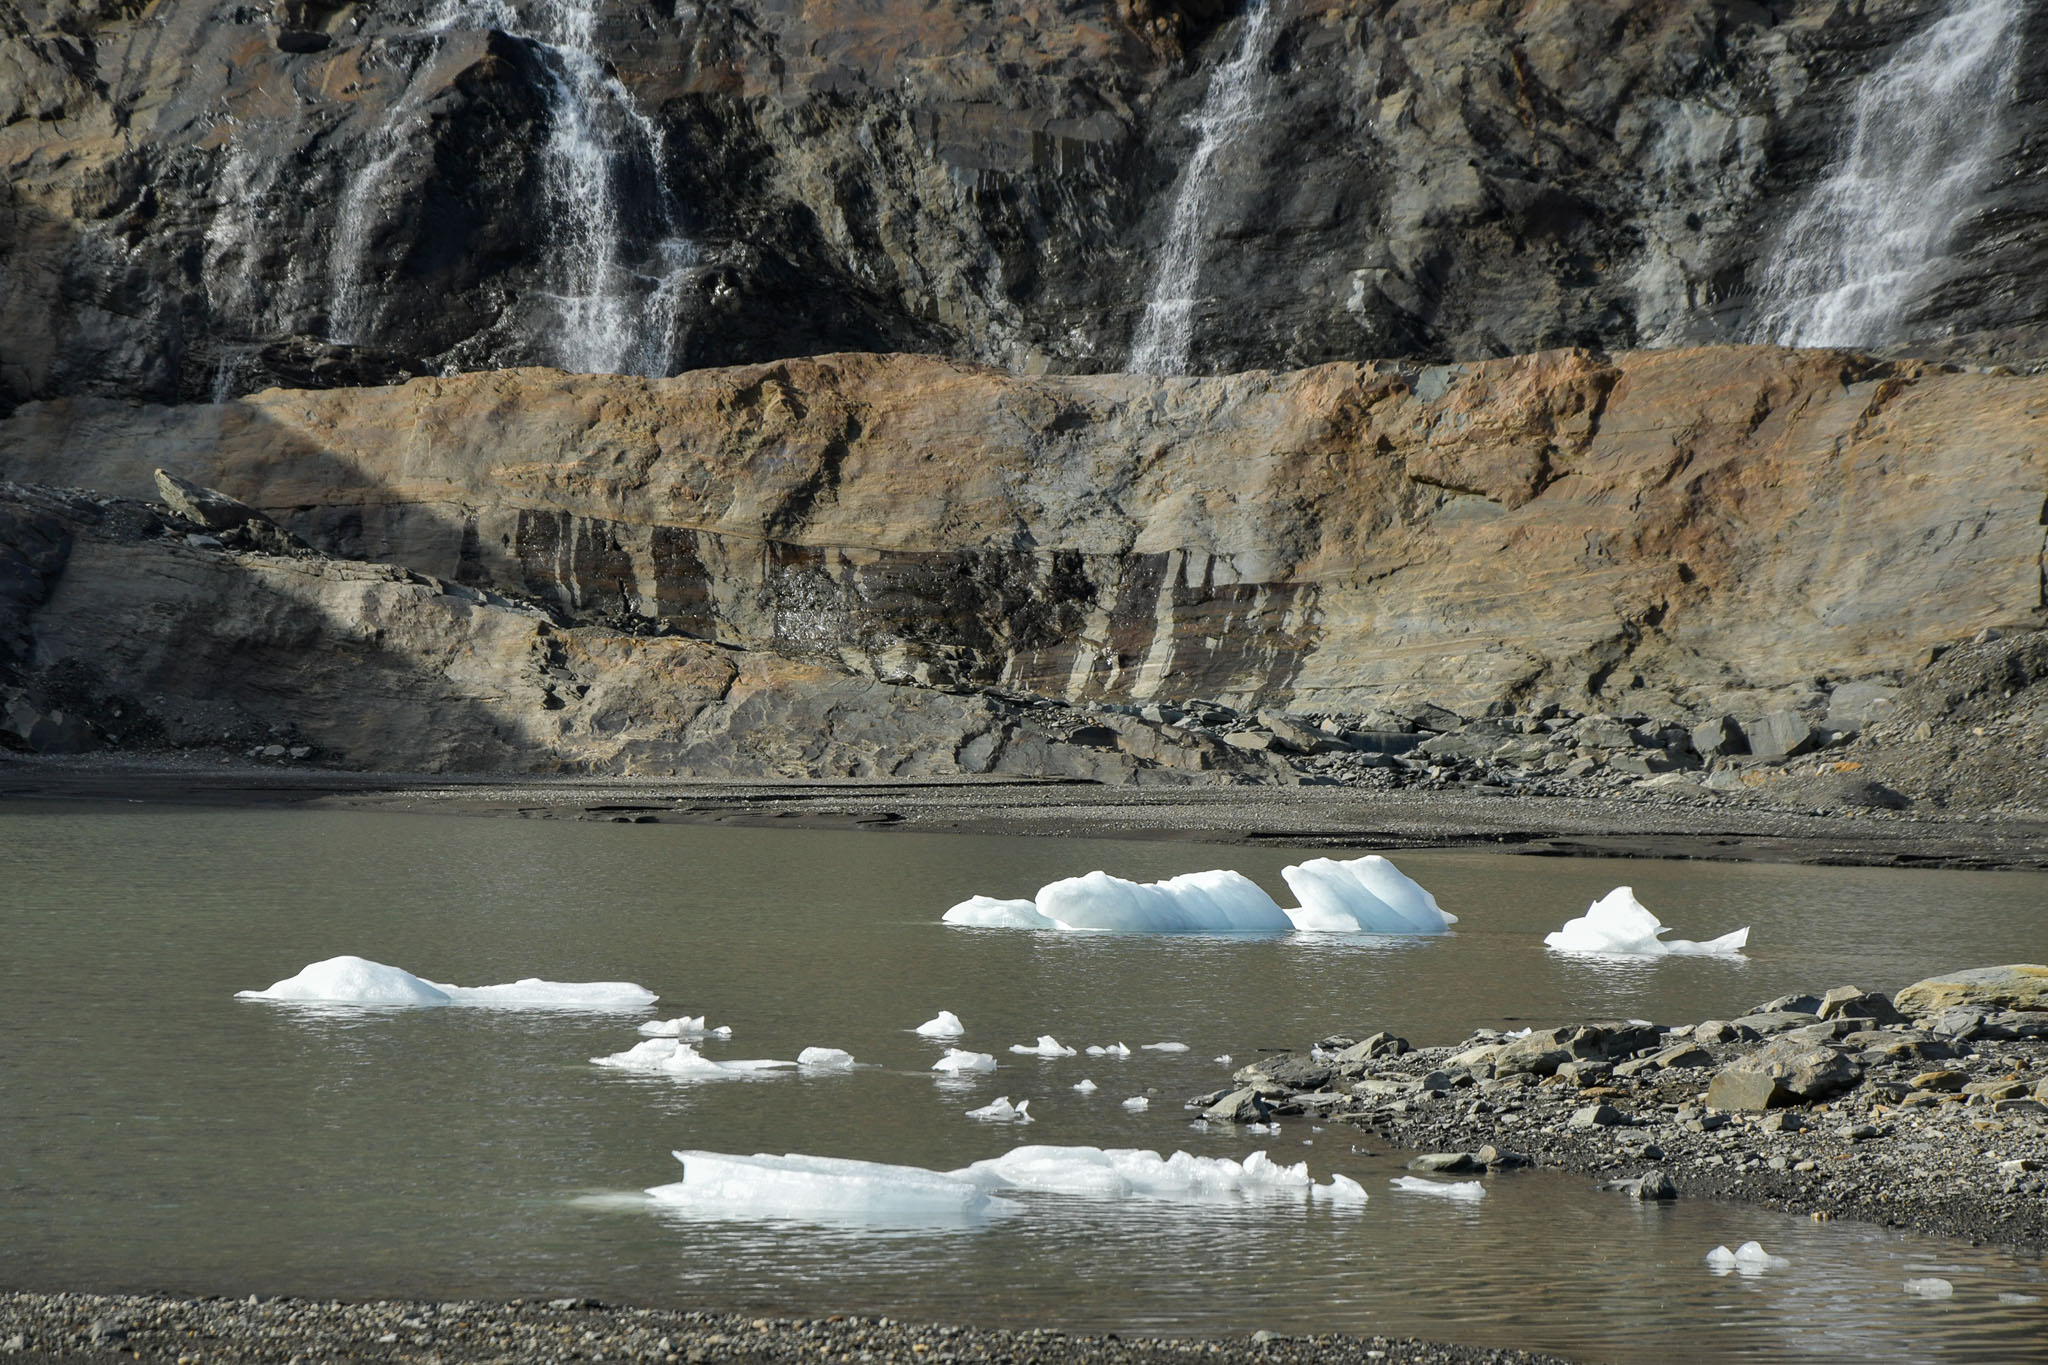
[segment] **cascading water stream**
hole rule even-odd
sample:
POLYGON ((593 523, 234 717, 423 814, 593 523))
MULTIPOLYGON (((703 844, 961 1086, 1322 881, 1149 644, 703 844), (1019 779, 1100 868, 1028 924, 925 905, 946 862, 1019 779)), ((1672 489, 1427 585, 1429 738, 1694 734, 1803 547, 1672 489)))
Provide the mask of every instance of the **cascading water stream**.
POLYGON ((1214 189, 1213 166, 1218 154, 1258 113, 1263 86, 1259 73, 1267 52, 1272 16, 1272 0, 1251 0, 1238 49, 1229 62, 1216 70, 1193 124, 1199 133, 1197 145, 1181 176, 1164 246, 1141 320, 1133 338, 1127 368, 1133 373, 1184 374, 1191 346, 1203 234, 1214 189))
MULTIPOLYGON (((537 0, 530 26, 503 0, 441 0, 419 30, 437 51, 445 33, 462 28, 493 27, 534 45, 546 73, 549 132, 539 154, 548 263, 545 295, 553 315, 527 320, 542 350, 555 364, 569 370, 656 375, 668 372, 679 305, 678 274, 695 253, 676 227, 675 205, 659 178, 664 145, 659 128, 639 110, 597 51, 594 0, 537 0), (626 221, 637 174, 651 181, 656 241, 635 260, 626 221)), ((358 345, 372 340, 388 298, 366 282, 372 233, 384 183, 407 150, 431 87, 415 81, 392 107, 375 141, 379 152, 351 179, 334 244, 330 316, 334 339, 358 345)))
POLYGON ((1946 255, 1955 225, 1978 194, 1989 170, 2003 107, 2010 98, 2019 45, 2016 31, 2024 0, 1962 0, 1949 14, 1901 47, 1887 64, 1864 79, 1855 99, 1853 133, 1839 164, 1789 223, 1764 279, 1763 299, 1752 328, 1753 340, 1801 346, 1875 346, 1892 339, 1905 312, 1924 292, 1934 269, 1946 255))

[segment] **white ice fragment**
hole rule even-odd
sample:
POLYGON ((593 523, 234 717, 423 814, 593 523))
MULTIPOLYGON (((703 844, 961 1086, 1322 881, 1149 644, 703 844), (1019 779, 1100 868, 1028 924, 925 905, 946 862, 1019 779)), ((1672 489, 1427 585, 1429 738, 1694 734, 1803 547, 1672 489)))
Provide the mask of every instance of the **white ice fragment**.
POLYGON ((1034 1121, 1028 1113, 1029 1099, 1020 1101, 1013 1105, 1007 1096, 1001 1096, 985 1106, 966 1112, 967 1117, 983 1121, 1014 1122, 1028 1123, 1034 1121))
POLYGON ((1431 893, 1404 874, 1384 857, 1372 855, 1346 861, 1318 858, 1284 868, 1281 875, 1302 905, 1287 912, 1293 927, 1299 931, 1396 934, 1434 934, 1446 931, 1458 918, 1440 909, 1431 893))
POLYGON ((691 1080, 732 1079, 792 1068, 796 1063, 782 1060, 756 1059, 717 1061, 704 1057, 690 1043, 666 1038, 650 1038, 623 1052, 590 1059, 594 1065, 637 1073, 691 1080))
POLYGON ((977 895, 948 909, 942 917, 943 923, 963 927, 1049 930, 1059 927, 1038 912, 1036 905, 1032 900, 1006 900, 977 895))
POLYGON ((311 964, 294 976, 277 982, 264 991, 238 991, 237 998, 282 1002, 367 1007, 459 1006, 516 1010, 554 1010, 584 1012, 615 1012, 640 1010, 658 1001, 658 996, 635 984, 618 982, 563 983, 531 978, 507 984, 478 987, 463 987, 427 981, 404 970, 346 954, 311 964))
POLYGON ((1140 1112, 1150 1109, 1150 1099, 1141 1095, 1125 1099, 1121 1107, 1134 1112, 1140 1112))
POLYGON ((1245 1125, 1244 1130, 1247 1134, 1278 1135, 1281 1130, 1280 1125, 1276 1122, 1262 1124, 1254 1122, 1245 1125))
POLYGON ((1903 1284, 1903 1291, 1910 1296, 1926 1299, 1947 1299, 1954 1295, 1954 1286, 1950 1281, 1937 1277, 1925 1277, 1906 1280, 1903 1284))
POLYGON ((1759 1242, 1753 1240, 1744 1243, 1732 1252, 1724 1245, 1715 1248, 1707 1254, 1706 1263, 1717 1275, 1725 1275, 1734 1270, 1747 1278, 1760 1275, 1769 1270, 1782 1269, 1790 1265, 1788 1258, 1768 1253, 1759 1242))
POLYGON ((854 1059, 847 1051, 833 1048, 812 1046, 805 1048, 798 1054, 797 1063, 802 1068, 820 1070, 851 1070, 855 1064, 854 1059))
POLYGON ((1410 1192, 1423 1193, 1462 1202, 1473 1202, 1484 1198, 1486 1193, 1484 1185, 1480 1181, 1438 1182, 1410 1176, 1394 1177, 1390 1183, 1395 1188, 1410 1192))
POLYGON ((1015 1210, 1015 1202, 993 1196, 975 1183, 921 1168, 796 1154, 746 1156, 699 1151, 677 1151, 684 1173, 680 1182, 651 1188, 645 1192, 665 1208, 721 1217, 777 1217, 824 1221, 971 1221, 1015 1210))
POLYGON ((2004 1305, 2013 1306, 2021 1306, 2034 1304, 2042 1302, 2042 1296, 2009 1291, 2001 1291, 1996 1296, 1997 1302, 2004 1305))
POLYGON ((1313 1199, 1341 1206, 1358 1206, 1368 1202, 1369 1195, 1358 1181, 1338 1173, 1332 1173, 1330 1185, 1313 1185, 1310 1192, 1313 1199))
POLYGON ((1566 922, 1561 929, 1545 936, 1545 946, 1561 952, 1629 956, 1712 955, 1739 956, 1750 930, 1746 927, 1707 941, 1661 940, 1669 930, 1633 896, 1632 888, 1621 885, 1593 904, 1584 915, 1566 922))
POLYGON ((1026 1044, 1011 1045, 1010 1050, 1013 1054, 1032 1055, 1043 1057, 1064 1057, 1076 1055, 1076 1049, 1062 1045, 1050 1034, 1040 1036, 1035 1044, 1026 1044))
POLYGON ((1156 1151, 1073 1146, 1026 1146, 951 1173, 989 1190, 1017 1190, 1108 1198, 1140 1197, 1198 1202, 1238 1201, 1249 1198, 1303 1197, 1310 1184, 1306 1163, 1282 1167, 1262 1152, 1251 1153, 1241 1163, 1227 1158, 1193 1156, 1181 1150, 1164 1159, 1156 1151))
POLYGON ((949 1011, 940 1010, 936 1017, 917 1026, 914 1031, 923 1036, 939 1038, 953 1038, 962 1036, 965 1031, 964 1026, 958 1016, 949 1011))
POLYGON ((1188 1126, 1192 1129, 1197 1132, 1205 1133, 1209 1131, 1210 1125, 1206 1119, 1198 1117, 1190 1122, 1188 1126))
POLYGON ((966 1072, 990 1072, 997 1068, 996 1060, 992 1055, 955 1048, 949 1048, 946 1054, 933 1064, 932 1070, 956 1074, 966 1072))
POLYGON ((673 1019, 647 1021, 638 1026, 638 1033, 653 1037, 686 1038, 712 1037, 728 1039, 733 1035, 730 1026, 706 1027, 706 1016, 681 1016, 673 1019))
POLYGON ((1089 1045, 1085 1050, 1088 1056, 1097 1056, 1128 1057, 1132 1055, 1132 1050, 1121 1042, 1109 1045, 1089 1045))
POLYGON ((1229 1065, 1234 1059, 1228 1054, 1222 1054, 1213 1059, 1216 1064, 1229 1065))
POLYGON ((1212 870, 1184 874, 1156 883, 1136 883, 1098 871, 1042 886, 1035 901, 1036 912, 1060 929, 1140 933, 1285 933, 1293 923, 1264 890, 1235 870, 1212 870))
POLYGON ((1072 1088, 1076 1091, 1082 1093, 1093 1093, 1099 1088, 1092 1079, 1084 1079, 1072 1088))
POLYGON ((1189 1050, 1188 1045, 1179 1042, 1169 1041, 1141 1045, 1142 1049, 1168 1053, 1182 1053, 1189 1050))

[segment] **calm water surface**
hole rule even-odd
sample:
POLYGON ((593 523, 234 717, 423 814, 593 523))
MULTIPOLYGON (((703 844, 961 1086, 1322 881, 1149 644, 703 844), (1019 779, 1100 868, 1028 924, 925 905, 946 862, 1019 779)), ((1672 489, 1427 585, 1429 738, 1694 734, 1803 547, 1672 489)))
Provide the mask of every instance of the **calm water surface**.
POLYGON ((850 1310, 990 1324, 1165 1332, 1356 1330, 1530 1346, 1621 1362, 1854 1355, 1872 1360, 2048 1360, 2048 1305, 1999 1303, 2000 1293, 2048 1297, 2043 1265, 1993 1250, 1701 1203, 1641 1208, 1554 1172, 1494 1178, 1482 1203, 1458 1206, 1388 1188, 1400 1160, 1349 1130, 1289 1123, 1277 1139, 1191 1130, 1180 1102, 1228 1077, 1216 1055, 1295 1045, 1339 1028, 1393 1028, 1419 1043, 1454 1041, 1472 1027, 1609 1014, 1678 1022, 1738 1012, 1784 991, 1843 983, 1889 988, 1955 966, 2048 958, 2048 882, 2033 876, 1404 853, 1397 861, 1463 919, 1454 935, 1426 940, 1059 937, 941 927, 939 913, 972 892, 1027 896, 1045 881, 1098 867, 1134 879, 1232 865, 1284 896, 1278 869, 1304 852, 1122 842, 587 824, 359 814, 0 811, 0 1285, 448 1297, 585 1294, 621 1301, 808 1315, 850 1310), (818 1153, 951 1169, 1026 1141, 1147 1147, 1240 1157, 1254 1149, 1362 1180, 1372 1202, 1355 1214, 1288 1203, 1223 1208, 1031 1198, 1024 1213, 977 1227, 916 1230, 681 1220, 630 1197, 677 1176, 671 1148, 818 1153), (324 1015, 232 999, 339 953, 357 953, 443 981, 628 979, 661 993, 660 1015, 705 1013, 737 1034, 710 1056, 788 1058, 808 1044, 847 1048, 866 1065, 852 1074, 689 1085, 604 1072, 587 1059, 632 1045, 636 1019, 445 1010, 324 1015), (1684 938, 1753 925, 1749 958, 1595 966, 1546 954, 1540 936, 1622 881, 1684 938), (927 1069, 943 1047, 906 1031, 942 1007, 965 1017, 968 1047, 1000 1054, 1002 1071, 956 1087, 927 1069), (1042 1061, 1006 1053, 1048 1031, 1069 1044, 1183 1040, 1189 1053, 1042 1061), (1754 1237, 1792 1264, 1755 1280, 1710 1275, 1704 1252, 1754 1237), (999 1093, 1033 1100, 1034 1125, 989 1127, 963 1116, 999 1093), (1927 1274, 1955 1282, 1951 1301, 1909 1300, 1900 1283, 1927 1274))

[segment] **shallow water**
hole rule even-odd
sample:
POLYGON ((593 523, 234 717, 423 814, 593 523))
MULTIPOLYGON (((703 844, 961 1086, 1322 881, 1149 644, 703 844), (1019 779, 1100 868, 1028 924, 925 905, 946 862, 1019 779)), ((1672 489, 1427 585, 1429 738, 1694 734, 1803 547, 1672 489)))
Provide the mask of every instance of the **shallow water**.
POLYGON ((1122 842, 587 824, 360 814, 55 811, 0 811, 0 916, 10 968, 0 1014, 0 1282, 13 1286, 447 1297, 588 1294, 616 1301, 810 1315, 842 1310, 993 1324, 1168 1332, 1357 1330, 1531 1346, 1621 1361, 1850 1354, 1876 1360, 2048 1360, 2048 1306, 1999 1303, 1998 1293, 2048 1296, 2043 1266, 1997 1251, 1691 1201, 1642 1208, 1553 1172, 1495 1178, 1470 1207, 1391 1189, 1400 1161, 1349 1130, 1288 1123, 1277 1139, 1191 1130, 1180 1102, 1228 1077, 1216 1054, 1296 1045, 1341 1027, 1391 1027, 1419 1043, 1452 1041, 1472 1027, 1612 1014, 1677 1022, 1733 1013, 1792 989, 1852 982, 1886 989, 1953 966, 2048 958, 2048 886, 2037 876, 1402 853, 1396 861, 1463 919, 1452 936, 1405 940, 1058 937, 941 927, 938 914, 971 892, 1027 896, 1043 881, 1096 867, 1139 879, 1227 864, 1285 896, 1277 870, 1302 852, 1122 842), (1361 1179, 1372 1201, 1355 1214, 1285 1202, 1223 1207, 1027 1197, 1022 1213, 970 1228, 894 1229, 689 1220, 648 1207, 635 1192, 677 1178, 670 1148, 817 1153, 951 1169, 1023 1142, 1137 1146, 1241 1157, 1253 1149, 1361 1179), (587 1060, 635 1043, 634 1019, 445 1009, 337 1015, 232 999, 338 953, 355 953, 471 986, 529 977, 639 981, 661 994, 660 1016, 704 1013, 736 1031, 711 1057, 793 1057, 806 1044, 845 1047, 866 1065, 851 1074, 683 1084, 604 1071, 587 1060), (1540 937, 1623 881, 1682 938, 1753 925, 1748 958, 1593 964, 1547 954, 1540 937), (999 1054, 1000 1072, 953 1086, 927 1070, 947 1044, 907 1032, 943 1007, 965 1018, 965 1046, 999 1054), (1039 1060, 1006 1052, 1049 1031, 1067 1044, 1184 1040, 1189 1053, 1039 1060), (1755 1279, 1710 1274, 1705 1252, 1755 1237, 1791 1264, 1755 1279), (1032 1126, 982 1125, 964 1115, 999 1094, 1032 1099, 1032 1126), (1909 1299, 1902 1282, 1926 1274, 1953 1281, 1952 1300, 1909 1299))

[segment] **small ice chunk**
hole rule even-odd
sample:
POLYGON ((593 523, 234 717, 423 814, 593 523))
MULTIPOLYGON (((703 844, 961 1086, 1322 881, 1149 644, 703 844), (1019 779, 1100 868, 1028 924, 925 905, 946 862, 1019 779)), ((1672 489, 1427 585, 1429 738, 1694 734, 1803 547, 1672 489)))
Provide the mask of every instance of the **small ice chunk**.
POLYGON ((1213 1059, 1215 1063, 1223 1065, 1228 1065, 1232 1063, 1233 1059, 1230 1054, 1221 1054, 1213 1059))
POLYGON ((1241 1162, 1219 1157, 1197 1157, 1180 1150, 1164 1159, 1156 1151, 1075 1146, 1026 1146, 951 1173, 992 1191, 1016 1190, 1107 1198, 1141 1197, 1192 1202, 1235 1202, 1250 1198, 1304 1197, 1310 1184, 1306 1163, 1283 1167, 1261 1152, 1253 1152, 1241 1162))
POLYGON ((676 1038, 696 1038, 711 1037, 728 1039, 733 1035, 730 1026, 706 1027, 706 1016, 681 1016, 673 1019, 647 1021, 638 1026, 638 1032, 646 1036, 676 1038))
POLYGON ((1084 1079, 1072 1088, 1076 1091, 1082 1093, 1094 1093, 1099 1087, 1090 1079, 1084 1079))
POLYGON ((1050 1034, 1040 1036, 1035 1044, 1025 1044, 1011 1045, 1010 1050, 1013 1054, 1032 1055, 1043 1057, 1064 1057, 1076 1055, 1076 1049, 1062 1045, 1050 1034))
POLYGON ((923 1168, 794 1154, 746 1156, 699 1151, 676 1151, 684 1173, 681 1181, 648 1189, 646 1193, 664 1208, 715 1217, 791 1218, 812 1221, 974 1221, 1015 1210, 1017 1206, 971 1182, 923 1168))
POLYGON ((1098 1056, 1128 1057, 1132 1055, 1132 1050, 1121 1042, 1105 1046, 1099 1045, 1091 1045, 1086 1048, 1087 1055, 1098 1056))
POLYGON ((797 1064, 802 1068, 820 1070, 851 1070, 855 1064, 854 1059, 850 1053, 839 1049, 813 1046, 804 1048, 798 1055, 797 1064))
POLYGON ((1020 1101, 1013 1105, 1007 1096, 1000 1096, 986 1106, 965 1112, 967 1117, 983 1121, 1014 1122, 1028 1123, 1033 1121, 1028 1113, 1029 1099, 1020 1101))
POLYGON ((1142 1049, 1168 1053, 1182 1053, 1189 1050, 1188 1045, 1179 1042, 1169 1041, 1141 1045, 1142 1049))
POLYGON ((1384 857, 1370 855, 1353 860, 1313 859, 1283 869, 1281 875, 1302 905, 1286 912, 1297 931, 1394 934, 1432 934, 1445 932, 1458 918, 1440 909, 1431 893, 1404 874, 1384 857))
POLYGON ((1724 1245, 1715 1248, 1707 1254, 1706 1263, 1718 1275, 1725 1275, 1734 1270, 1747 1277, 1760 1275, 1769 1270, 1786 1268, 1790 1263, 1787 1258, 1768 1253, 1759 1242, 1753 1240, 1744 1243, 1732 1252, 1724 1245))
POLYGON ((1924 1277, 1905 1280, 1903 1284, 1903 1291, 1910 1296, 1926 1299, 1948 1299, 1954 1295, 1954 1286, 1950 1281, 1937 1277, 1924 1277))
POLYGON ((970 1072, 990 1072, 997 1069, 996 1059, 992 1055, 955 1048, 949 1048, 946 1054, 933 1064, 932 1070, 956 1074, 970 1072))
POLYGON ((1244 1130, 1247 1134, 1278 1135, 1281 1130, 1280 1125, 1276 1122, 1262 1124, 1254 1122, 1245 1125, 1244 1130))
POLYGON ((1390 1183, 1395 1188, 1411 1192, 1422 1193, 1462 1202, 1473 1202, 1484 1198, 1486 1193, 1485 1186, 1480 1181, 1437 1182, 1410 1176, 1394 1177, 1390 1183))
POLYGON ((690 1043, 666 1038, 650 1038, 623 1052, 590 1059, 597 1066, 638 1073, 684 1079, 731 1079, 791 1068, 798 1064, 789 1061, 764 1059, 717 1061, 704 1057, 690 1043))
POLYGON ((1135 1096, 1124 1100, 1121 1107, 1134 1112, 1140 1112, 1150 1109, 1150 1099, 1143 1096, 1135 1096))
POLYGON ((1188 1126, 1196 1132, 1205 1133, 1209 1131, 1210 1127, 1208 1120, 1198 1117, 1190 1122, 1188 1126))
POLYGON ((1341 1206, 1358 1206, 1368 1202, 1368 1193, 1358 1181, 1338 1173, 1332 1173, 1330 1185, 1313 1185, 1310 1192, 1313 1199, 1341 1206))
POLYGON ((1201 933, 1268 934, 1289 932, 1293 923, 1264 890, 1238 872, 1219 869, 1184 874, 1155 883, 1136 883, 1098 871, 1042 886, 1034 902, 1037 913, 1060 929, 1136 933, 1201 933))
POLYGON ((305 1003, 359 1007, 415 1007, 458 1006, 515 1010, 553 1010, 583 1012, 617 1012, 643 1009, 659 1000, 657 995, 636 984, 619 982, 564 983, 528 978, 513 983, 479 987, 463 987, 428 981, 405 970, 346 954, 317 962, 261 991, 240 991, 236 998, 288 1003, 305 1003))
POLYGON ((1997 1302, 2004 1305, 2013 1306, 2021 1306, 2035 1304, 2042 1302, 2041 1296, 2009 1291, 2001 1291, 1996 1296, 1997 1302))
POLYGON ((1606 955, 1658 957, 1676 955, 1739 956, 1747 941, 1747 927, 1704 942, 1660 939, 1670 931, 1634 897, 1631 887, 1621 885, 1593 904, 1584 915, 1566 922, 1561 929, 1545 936, 1545 946, 1561 952, 1606 955))
POLYGON ((946 924, 963 927, 1049 930, 1058 927, 1051 920, 1040 914, 1033 900, 1007 900, 975 895, 947 910, 941 919, 946 924))
POLYGON ((964 1035, 964 1026, 958 1016, 949 1011, 940 1010, 936 1017, 917 1026, 914 1031, 923 1036, 939 1038, 955 1038, 964 1035))

